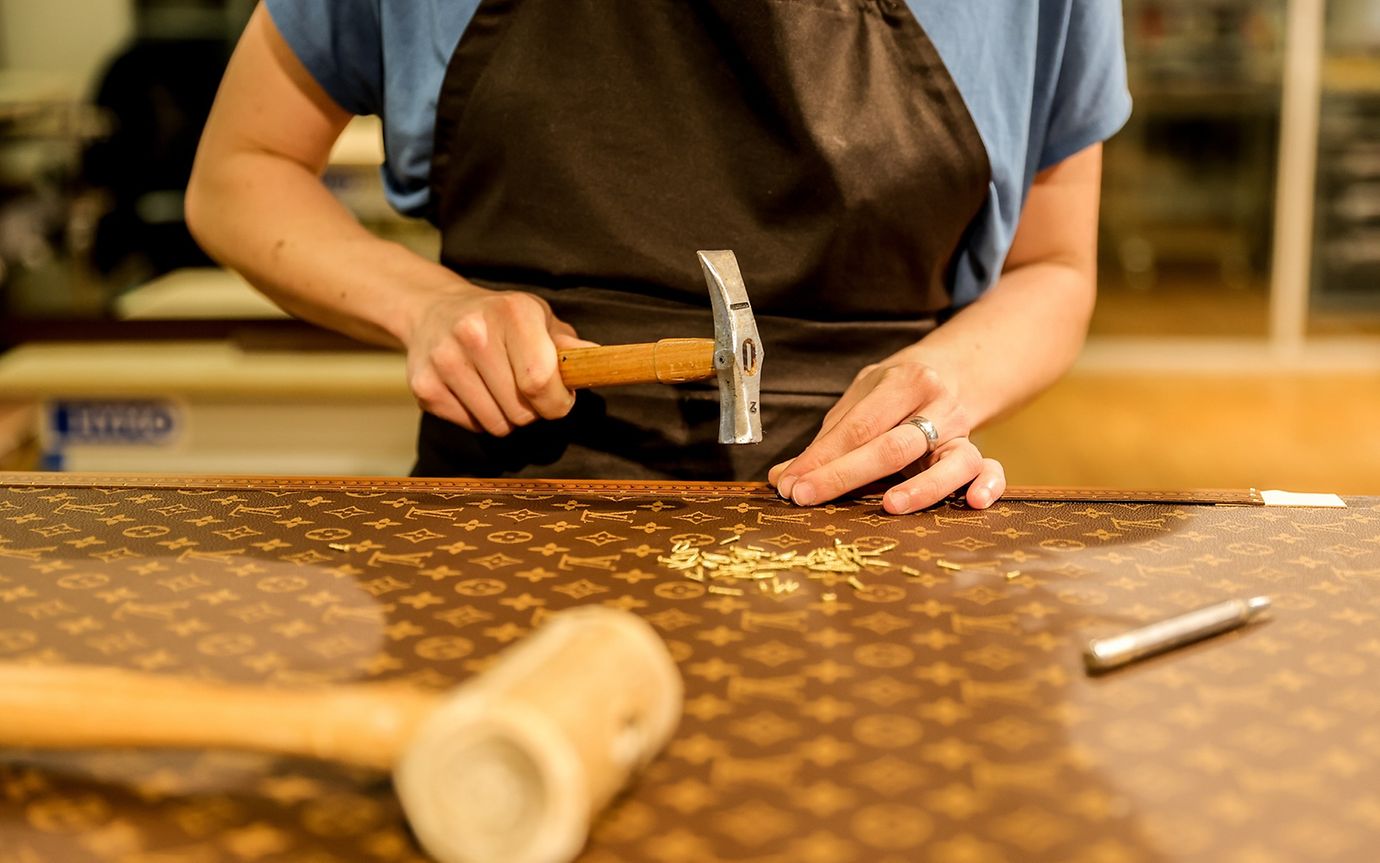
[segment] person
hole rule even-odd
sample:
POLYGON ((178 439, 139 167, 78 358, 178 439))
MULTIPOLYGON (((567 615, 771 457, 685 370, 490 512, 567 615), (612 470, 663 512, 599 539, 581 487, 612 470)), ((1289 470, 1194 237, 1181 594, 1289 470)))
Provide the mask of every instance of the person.
POLYGON ((423 411, 415 475, 769 479, 782 496, 807 507, 883 480, 887 512, 913 512, 961 489, 969 506, 988 507, 1006 488, 1001 464, 980 454, 969 433, 1043 390, 1071 365, 1085 337, 1093 302, 1101 145, 1130 114, 1117 0, 623 0, 268 0, 256 10, 229 64, 200 146, 186 203, 192 231, 214 257, 237 269, 289 312, 353 336, 406 350, 408 382, 423 411), (708 300, 694 252, 702 248, 735 250, 763 340, 762 445, 720 446, 715 386, 633 386, 573 394, 560 381, 557 351, 572 347, 713 334, 708 300), (428 217, 442 233, 439 263, 366 233, 319 181, 333 142, 353 114, 383 116, 386 190, 400 211, 428 217))

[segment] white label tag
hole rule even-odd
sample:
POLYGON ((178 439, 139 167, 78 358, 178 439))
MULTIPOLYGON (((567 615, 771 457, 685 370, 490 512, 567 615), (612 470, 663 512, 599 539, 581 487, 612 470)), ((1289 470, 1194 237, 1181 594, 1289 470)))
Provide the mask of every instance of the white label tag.
POLYGON ((1346 508, 1346 504, 1338 495, 1329 493, 1300 493, 1277 490, 1265 490, 1260 493, 1264 503, 1268 506, 1320 507, 1346 508))

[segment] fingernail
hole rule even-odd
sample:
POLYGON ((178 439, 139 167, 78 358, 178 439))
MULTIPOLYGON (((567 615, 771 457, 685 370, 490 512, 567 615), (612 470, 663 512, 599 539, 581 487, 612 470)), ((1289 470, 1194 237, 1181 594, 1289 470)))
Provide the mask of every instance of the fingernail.
POLYGON ((906 492, 900 491, 889 493, 888 498, 892 510, 898 514, 908 513, 910 510, 910 497, 906 492))
POLYGON ((789 474, 781 478, 778 488, 780 495, 784 498, 790 499, 792 490, 796 484, 798 480, 797 476, 789 474))
POLYGON ((991 489, 987 486, 982 486, 972 490, 970 497, 970 504, 975 508, 985 508, 991 504, 993 498, 991 489))
POLYGON ((816 499, 815 495, 815 491, 811 483, 807 482, 792 483, 792 492, 790 495, 791 499, 798 505, 806 506, 813 505, 816 499))

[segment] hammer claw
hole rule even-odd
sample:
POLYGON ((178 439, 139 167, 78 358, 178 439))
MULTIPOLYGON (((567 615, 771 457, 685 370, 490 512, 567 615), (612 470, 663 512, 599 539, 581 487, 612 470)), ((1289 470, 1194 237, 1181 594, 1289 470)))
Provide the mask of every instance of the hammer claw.
POLYGON ((764 353, 744 283, 734 253, 728 250, 698 252, 713 306, 715 325, 715 367, 718 374, 721 406, 720 443, 760 443, 762 436, 760 413, 760 372, 764 353))

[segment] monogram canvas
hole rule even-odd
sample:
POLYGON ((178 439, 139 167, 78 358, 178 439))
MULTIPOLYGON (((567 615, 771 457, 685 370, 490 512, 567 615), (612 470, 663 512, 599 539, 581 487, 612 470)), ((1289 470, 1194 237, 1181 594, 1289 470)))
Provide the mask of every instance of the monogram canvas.
MULTIPOLYGON (((669 747, 595 825, 584 863, 904 863, 1377 860, 1380 842, 1380 499, 1351 499, 1346 510, 1251 506, 1251 495, 1096 495, 1020 490, 983 513, 950 503, 914 516, 887 516, 873 497, 802 510, 758 485, 382 480, 162 479, 11 474, 0 487, 0 661, 86 664, 294 688, 360 680, 401 680, 436 691, 458 686, 556 610, 599 602, 646 618, 670 646, 686 685, 684 717, 669 747), (1097 678, 1082 670, 1084 642, 1219 599, 1260 594, 1273 598, 1270 620, 1097 678), (671 564, 710 555, 802 560, 842 549, 869 553, 865 566, 783 569, 766 578, 718 578, 671 564)), ((232 752, 42 752, 0 749, 0 862, 103 861, 421 861, 386 775, 339 766, 232 752)))

